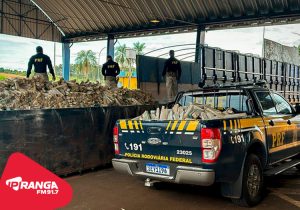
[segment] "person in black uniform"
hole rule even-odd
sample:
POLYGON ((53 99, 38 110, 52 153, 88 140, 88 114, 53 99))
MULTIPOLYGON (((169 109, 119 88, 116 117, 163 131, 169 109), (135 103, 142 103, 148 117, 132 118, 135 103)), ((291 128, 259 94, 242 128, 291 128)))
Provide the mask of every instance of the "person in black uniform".
POLYGON ((166 81, 167 97, 169 102, 172 102, 176 96, 178 91, 178 81, 180 80, 181 76, 181 71, 182 73, 180 61, 175 58, 175 54, 174 50, 170 50, 169 55, 171 56, 170 57, 165 63, 162 75, 164 78, 166 75, 166 81))
POLYGON ((37 54, 31 57, 28 64, 27 77, 28 79, 31 73, 32 67, 34 64, 35 77, 41 77, 46 80, 49 81, 48 75, 47 72, 47 65, 52 76, 53 81, 54 80, 56 79, 51 60, 48 55, 43 54, 43 48, 40 46, 39 45, 36 49, 37 54))
POLYGON ((119 74, 120 73, 120 69, 118 63, 114 62, 112 58, 112 56, 108 55, 107 57, 107 61, 104 65, 103 63, 102 72, 103 76, 105 77, 106 85, 110 87, 117 87, 117 82, 116 78, 119 74))

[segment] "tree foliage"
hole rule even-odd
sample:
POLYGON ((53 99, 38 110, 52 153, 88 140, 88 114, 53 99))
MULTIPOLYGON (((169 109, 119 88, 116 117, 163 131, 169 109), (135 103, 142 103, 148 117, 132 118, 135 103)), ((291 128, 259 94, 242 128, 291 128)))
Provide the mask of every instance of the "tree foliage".
MULTIPOLYGON (((118 62, 122 68, 126 67, 128 64, 126 56, 126 49, 129 48, 125 45, 127 44, 123 44, 116 47, 115 52, 116 52, 115 55, 116 55, 115 58, 116 62, 118 62)), ((136 43, 133 43, 133 49, 136 51, 137 55, 143 55, 146 47, 145 43, 138 42, 134 42, 136 43)))
POLYGON ((8 69, 6 68, 0 67, 0 73, 14 74, 17 75, 22 76, 26 76, 26 71, 21 71, 12 69, 8 69))
POLYGON ((82 72, 86 77, 90 71, 91 71, 93 67, 97 66, 97 62, 96 53, 91 50, 85 51, 83 50, 78 53, 76 58, 75 60, 75 64, 77 64, 80 72, 82 72))
POLYGON ((146 47, 145 43, 135 42, 137 43, 133 43, 133 49, 136 51, 137 55, 142 55, 145 53, 143 52, 146 47))
MULTIPOLYGON (((92 82, 101 81, 104 79, 101 73, 101 66, 97 65, 96 66, 92 66, 91 71, 89 71, 87 75, 84 75, 80 69, 78 64, 71 64, 70 67, 70 75, 71 79, 75 79, 79 82, 88 80, 92 82)), ((60 64, 61 65, 57 65, 55 69, 55 72, 58 78, 61 77, 63 77, 62 72, 62 65, 60 64)))
POLYGON ((115 58, 116 62, 117 62, 122 66, 126 65, 127 64, 126 57, 126 48, 127 48, 126 44, 121 45, 117 46, 115 50, 116 50, 115 53, 116 51, 115 56, 116 54, 115 58))

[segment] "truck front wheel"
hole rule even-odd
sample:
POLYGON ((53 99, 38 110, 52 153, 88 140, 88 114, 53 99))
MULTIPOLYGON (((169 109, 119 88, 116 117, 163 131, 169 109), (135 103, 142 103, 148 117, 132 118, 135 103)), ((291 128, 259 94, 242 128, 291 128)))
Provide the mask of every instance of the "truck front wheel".
POLYGON ((263 197, 264 180, 263 176, 263 172, 261 162, 257 155, 253 154, 249 154, 246 159, 244 167, 243 175, 242 188, 242 194, 240 198, 238 199, 232 199, 233 203, 234 203, 241 206, 249 207, 257 205, 262 199, 263 197))

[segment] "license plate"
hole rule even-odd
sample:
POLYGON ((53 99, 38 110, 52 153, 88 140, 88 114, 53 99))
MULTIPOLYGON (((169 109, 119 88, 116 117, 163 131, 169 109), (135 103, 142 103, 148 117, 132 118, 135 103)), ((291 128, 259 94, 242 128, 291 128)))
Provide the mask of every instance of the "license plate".
POLYGON ((165 175, 170 175, 170 167, 168 165, 164 165, 158 164, 147 163, 146 166, 146 172, 158 174, 165 175))

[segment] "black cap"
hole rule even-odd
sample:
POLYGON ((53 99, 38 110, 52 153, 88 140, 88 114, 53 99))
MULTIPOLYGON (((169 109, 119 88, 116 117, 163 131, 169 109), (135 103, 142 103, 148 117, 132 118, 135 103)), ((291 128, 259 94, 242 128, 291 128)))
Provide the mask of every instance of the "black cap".
POLYGON ((37 46, 39 47, 36 47, 36 52, 38 53, 42 53, 43 52, 43 48, 41 46, 37 46))
POLYGON ((112 56, 108 55, 107 58, 108 59, 112 59, 112 56))

